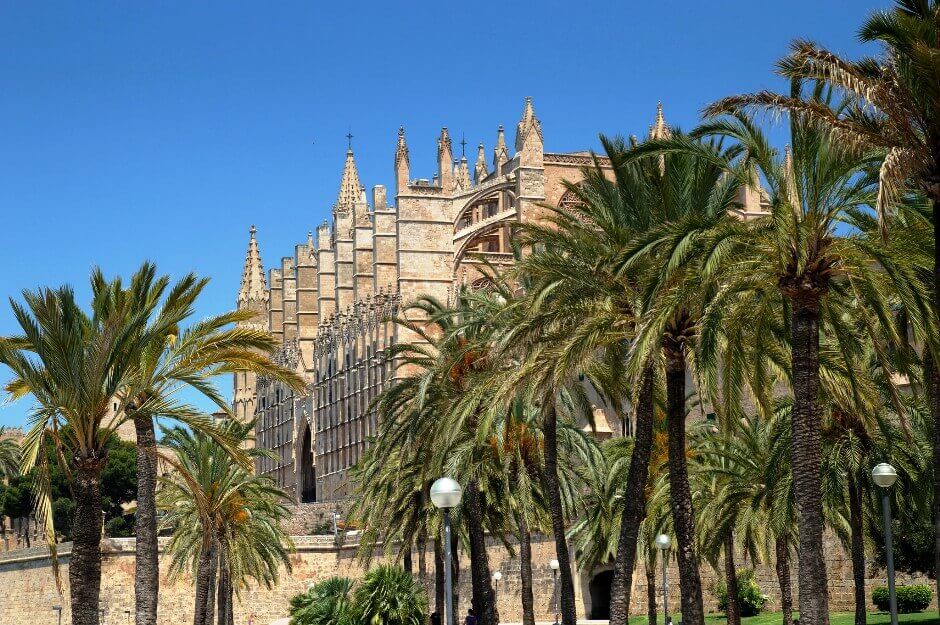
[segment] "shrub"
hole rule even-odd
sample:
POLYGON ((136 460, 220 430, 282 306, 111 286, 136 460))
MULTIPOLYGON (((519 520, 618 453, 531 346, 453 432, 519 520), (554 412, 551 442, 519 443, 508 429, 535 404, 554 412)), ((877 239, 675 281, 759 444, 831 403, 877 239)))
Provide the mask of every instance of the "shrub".
POLYGON ((306 592, 295 596, 290 601, 291 625, 351 625, 353 613, 351 600, 354 581, 344 577, 335 576, 324 580, 316 584, 306 592))
MULTIPOLYGON (((758 615, 766 604, 768 599, 766 595, 762 593, 759 585, 754 577, 754 570, 742 569, 737 572, 738 592, 738 602, 740 606, 741 616, 746 617, 758 615)), ((728 601, 726 584, 720 581, 716 586, 716 594, 718 598, 719 611, 726 612, 728 601)))
POLYGON ((365 576, 354 595, 354 625, 424 625, 427 617, 428 601, 423 587, 413 578, 411 574, 396 566, 382 565, 371 569, 365 576))
MULTIPOLYGON (((921 612, 929 606, 932 599, 932 589, 926 585, 901 585, 896 587, 898 613, 910 613, 921 612)), ((886 586, 877 586, 872 593, 872 601, 882 611, 890 610, 888 590, 886 586)))

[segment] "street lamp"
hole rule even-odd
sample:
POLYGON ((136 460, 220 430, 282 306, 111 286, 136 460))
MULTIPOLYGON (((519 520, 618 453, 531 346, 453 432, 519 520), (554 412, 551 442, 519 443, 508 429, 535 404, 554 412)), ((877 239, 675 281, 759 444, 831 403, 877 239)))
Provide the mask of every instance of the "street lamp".
POLYGON ((500 571, 495 571, 492 576, 495 584, 494 597, 494 605, 496 617, 496 623, 499 624, 498 599, 498 592, 499 582, 503 576, 500 571))
POLYGON ((893 544, 891 526, 891 514, 889 496, 889 490, 897 480, 897 473, 893 466, 887 463, 878 463, 871 472, 874 483, 882 489, 882 503, 884 524, 885 544, 891 625, 898 625, 897 604, 895 586, 895 576, 893 554, 893 544))
POLYGON ((557 578, 558 571, 560 567, 558 559, 552 559, 549 563, 553 576, 554 601, 555 617, 554 625, 558 625, 559 621, 559 602, 557 578))
POLYGON ((668 582, 667 567, 668 551, 671 545, 671 540, 668 535, 661 533, 656 537, 655 542, 656 546, 660 549, 662 560, 663 582, 663 605, 664 621, 665 625, 671 625, 671 620, 668 609, 668 582))
POLYGON ((454 616, 452 582, 451 524, 450 515, 450 509, 459 505, 462 497, 462 488, 454 479, 443 477, 436 480, 430 488, 430 497, 433 504, 443 510, 444 518, 445 575, 445 625, 454 625, 454 616))
POLYGON ((57 605, 52 607, 53 611, 57 612, 57 625, 61 625, 62 617, 62 606, 57 605))

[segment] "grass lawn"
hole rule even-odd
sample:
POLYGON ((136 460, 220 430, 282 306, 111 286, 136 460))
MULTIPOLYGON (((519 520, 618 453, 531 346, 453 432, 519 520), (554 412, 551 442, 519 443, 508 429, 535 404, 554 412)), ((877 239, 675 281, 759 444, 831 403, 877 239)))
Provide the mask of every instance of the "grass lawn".
MULTIPOLYGON (((899 622, 920 625, 940 625, 940 619, 933 608, 921 613, 905 614, 899 614, 899 622)), ((767 613, 742 619, 742 625, 781 625, 782 617, 780 613, 767 613)), ((854 625, 854 613, 832 613, 830 617, 830 625, 854 625)), ((889 613, 877 612, 869 612, 867 620, 868 625, 888 625, 890 621, 889 613)), ((706 615, 706 625, 722 625, 726 623, 724 615, 706 615)), ((647 617, 636 617, 630 618, 630 625, 647 625, 647 617)), ((675 614, 672 621, 677 624, 678 620, 675 614)), ((662 624, 662 615, 657 623, 662 624)))

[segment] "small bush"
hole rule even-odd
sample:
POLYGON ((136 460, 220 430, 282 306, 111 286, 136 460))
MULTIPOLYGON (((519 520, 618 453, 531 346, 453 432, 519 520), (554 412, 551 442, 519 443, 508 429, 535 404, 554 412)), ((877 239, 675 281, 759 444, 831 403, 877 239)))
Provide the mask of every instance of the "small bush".
MULTIPOLYGON (((754 577, 754 570, 742 569, 737 572, 738 592, 738 601, 742 617, 749 617, 759 614, 768 601, 767 595, 763 594, 759 585, 754 577)), ((728 601, 726 583, 718 582, 715 592, 718 598, 719 611, 726 612, 728 601)))
MULTIPOLYGON (((932 599, 932 589, 926 585, 901 585, 896 587, 898 613, 910 613, 921 612, 929 606, 932 599)), ((890 607, 888 589, 884 586, 877 586, 872 593, 872 601, 881 611, 888 611, 890 607)))

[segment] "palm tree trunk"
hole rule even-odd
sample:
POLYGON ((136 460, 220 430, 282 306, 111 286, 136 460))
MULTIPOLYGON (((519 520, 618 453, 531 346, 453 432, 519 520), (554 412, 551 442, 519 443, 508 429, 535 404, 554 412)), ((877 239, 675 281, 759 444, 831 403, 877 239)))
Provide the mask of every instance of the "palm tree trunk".
POLYGON ((157 473, 156 442, 153 420, 149 415, 136 415, 134 419, 137 451, 136 458, 137 498, 137 509, 135 517, 136 552, 135 587, 136 625, 156 625, 159 585, 158 545, 155 494, 157 473))
POLYGON ((865 565, 862 492, 859 484, 854 476, 850 475, 848 481, 848 489, 850 512, 851 548, 852 569, 854 585, 855 617, 854 621, 855 625, 866 625, 867 620, 865 582, 865 565))
POLYGON ((775 565, 781 597, 781 608, 783 619, 783 625, 793 625, 792 606, 792 593, 790 576, 789 557, 789 546, 787 540, 778 536, 775 540, 775 565))
MULTIPOLYGON (((927 388, 934 433, 933 450, 933 476, 935 535, 935 573, 938 597, 940 597, 940 370, 929 345, 924 349, 928 381, 927 388)), ((940 171, 934 171, 931 178, 934 238, 934 312, 935 322, 940 323, 940 171)), ((933 155, 940 155, 940 139, 932 137, 933 155)), ((940 602, 938 602, 938 613, 940 613, 940 602)))
POLYGON ((741 621, 741 614, 739 600, 737 577, 737 573, 734 558, 734 547, 733 534, 729 530, 724 539, 723 552, 727 594, 726 620, 728 625, 740 625, 741 621))
POLYGON ((99 625, 99 610, 101 570, 102 505, 100 487, 100 463, 94 461, 93 466, 76 468, 72 488, 76 504, 72 535, 73 544, 69 564, 69 585, 73 625, 99 625))
POLYGON ((219 551, 219 573, 218 577, 217 608, 217 625, 229 625, 230 620, 231 600, 231 585, 230 572, 227 560, 226 550, 223 546, 219 551))
POLYGON ((574 595, 574 588, 566 536, 557 465, 557 418, 554 397, 552 396, 545 401, 543 408, 544 465, 543 482, 548 501, 556 552, 556 557, 559 563, 560 593, 560 606, 563 625, 576 625, 576 611, 574 595))
POLYGON ((422 528, 419 533, 417 542, 418 554, 418 578, 422 583, 423 586, 427 579, 427 564, 426 559, 427 537, 427 533, 425 528, 422 528))
POLYGON ((645 557, 645 569, 647 585, 647 599, 648 625, 657 625, 656 579, 655 560, 652 556, 645 557))
POLYGON ((799 544, 798 593, 801 625, 828 625, 828 592, 823 540, 824 519, 822 506, 820 470, 821 448, 819 395, 819 344, 818 297, 801 291, 801 295, 791 296, 791 351, 794 401, 792 419, 792 444, 791 449, 794 497, 798 513, 799 544))
POLYGON ((694 546, 695 537, 694 516, 687 468, 685 420, 686 412, 686 366, 682 344, 671 343, 664 347, 666 357, 667 401, 668 457, 670 496, 676 539, 676 555, 679 572, 682 621, 686 625, 704 625, 704 613, 700 573, 694 546))
POLYGON ((475 480, 469 480, 466 490, 464 511, 469 539, 471 567, 472 597, 472 607, 480 625, 496 625, 495 604, 495 596, 491 582, 489 564, 485 541, 485 534, 483 524, 483 497, 475 480))
POLYGON ((403 569, 411 575, 413 571, 412 552, 412 545, 405 546, 402 560, 403 564, 403 569))
POLYGON ((435 575, 435 610, 441 618, 442 624, 444 619, 444 583, 445 569, 444 556, 441 538, 435 538, 433 542, 435 575))
MULTIPOLYGON (((935 572, 940 572, 940 428, 940 372, 928 346, 924 351, 925 375, 927 379, 927 392, 933 424, 933 481, 935 532, 935 572)), ((935 239, 939 236, 937 233, 940 228, 940 218, 934 218, 935 239)), ((940 201, 934 201, 935 215, 940 215, 940 201)), ((937 596, 940 596, 940 573, 936 577, 937 596)), ((935 268, 935 281, 940 279, 940 263, 935 268)), ((938 296, 935 291, 935 308, 940 312, 940 305, 936 300, 938 296)), ((938 602, 938 613, 940 613, 940 602, 938 602)), ((940 253, 935 248, 935 255, 940 253)), ((935 257, 935 264, 940 262, 935 257)))
POLYGON ((614 566, 614 574, 611 586, 610 625, 627 625, 630 605, 633 571, 635 565, 639 527, 645 515, 646 497, 645 487, 648 477, 652 443, 653 421, 653 369, 647 369, 644 373, 636 409, 636 432, 627 481, 624 491, 625 508, 622 515, 617 551, 614 566))
POLYGON ((529 528, 523 515, 519 512, 518 519, 520 550, 520 570, 522 617, 523 625, 535 625, 534 602, 532 570, 531 536, 529 528))
POLYGON ((216 559, 216 552, 215 545, 213 542, 208 548, 204 548, 200 555, 196 577, 196 591, 194 611, 194 625, 211 625, 211 621, 207 623, 206 617, 208 609, 210 590, 215 583, 215 575, 214 566, 216 559))
POLYGON ((217 590, 218 583, 217 583, 219 564, 218 542, 214 542, 212 548, 212 555, 210 561, 210 565, 207 582, 208 584, 208 593, 206 599, 204 625, 212 625, 215 618, 215 610, 217 590))

